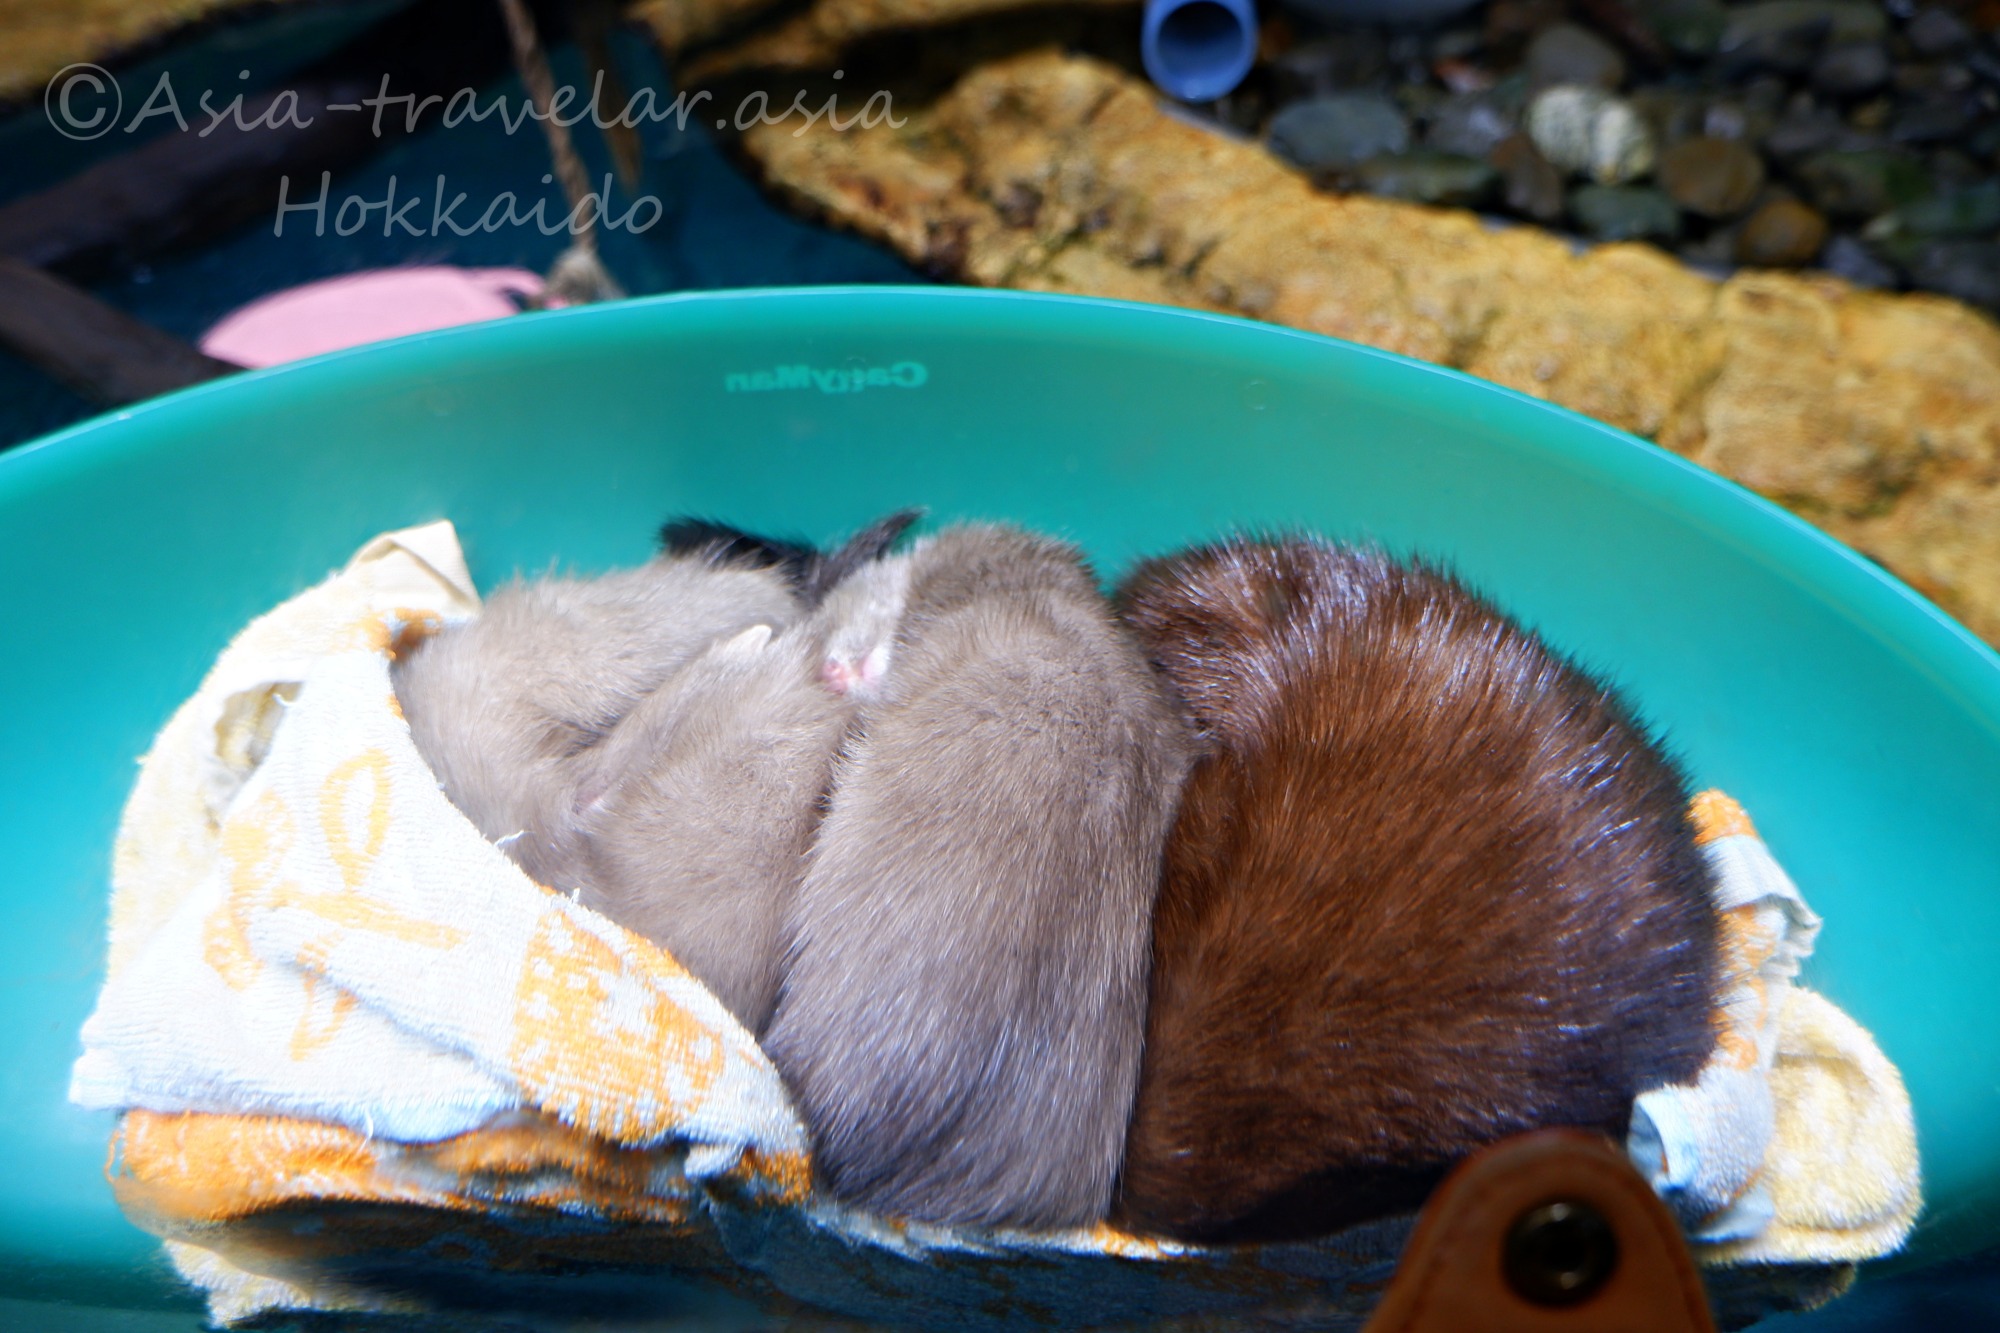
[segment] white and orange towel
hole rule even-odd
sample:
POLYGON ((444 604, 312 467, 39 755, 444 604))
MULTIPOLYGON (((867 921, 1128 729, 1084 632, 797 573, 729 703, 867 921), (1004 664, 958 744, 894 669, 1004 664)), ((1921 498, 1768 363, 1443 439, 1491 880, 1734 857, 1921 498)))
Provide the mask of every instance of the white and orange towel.
MULTIPOLYGON (((1024 1314, 1058 1324, 1283 1310, 1307 1322, 1349 1323, 1371 1304, 1400 1250, 1408 1219, 1371 1224, 1310 1244, 1203 1250, 1092 1230, 1057 1234, 979 1233, 890 1223, 836 1207, 811 1193, 807 1137, 770 1062, 713 996, 660 949, 530 880, 448 803, 414 748, 389 682, 396 645, 479 606, 451 527, 440 523, 377 537, 342 572, 252 622, 158 737, 127 806, 114 857, 109 974, 73 1074, 74 1101, 122 1111, 109 1176, 127 1214, 167 1240, 171 1257, 225 1323, 275 1308, 400 1310, 416 1298, 386 1278, 401 1262, 520 1274, 593 1267, 703 1275, 856 1316, 996 1324, 1024 1314)), ((1632 1154, 1714 1263, 1848 1263, 1897 1249, 1919 1206, 1910 1104, 1896 1073, 1860 1028, 1793 980, 1818 924, 1733 801, 1709 792, 1693 812, 1717 870, 1732 969, 1717 1057, 1697 1085, 1648 1093, 1635 1114, 1632 1154)))

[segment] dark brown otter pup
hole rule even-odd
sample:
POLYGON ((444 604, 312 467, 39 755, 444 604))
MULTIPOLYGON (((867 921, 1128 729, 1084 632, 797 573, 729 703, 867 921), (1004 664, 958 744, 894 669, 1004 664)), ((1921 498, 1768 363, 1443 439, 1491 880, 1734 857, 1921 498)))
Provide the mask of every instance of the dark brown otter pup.
POLYGON ((1450 1165, 1476 1148, 1530 1128, 1579 1125, 1622 1136, 1637 1092, 1695 1077, 1712 1049, 1718 946, 1708 870, 1692 839, 1684 777, 1608 690, 1442 572, 1317 540, 1236 540, 1142 565, 1119 594, 1122 615, 1180 695, 1205 744, 1170 838, 1157 913, 1145 1053, 1114 1220, 1129 1230, 1207 1242, 1303 1238, 1416 1205, 1450 1165))

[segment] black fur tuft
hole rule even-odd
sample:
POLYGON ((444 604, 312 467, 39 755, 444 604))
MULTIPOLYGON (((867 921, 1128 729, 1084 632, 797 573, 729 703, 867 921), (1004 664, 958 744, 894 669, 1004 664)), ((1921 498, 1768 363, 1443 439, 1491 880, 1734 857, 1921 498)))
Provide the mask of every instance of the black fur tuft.
POLYGON ((715 566, 778 570, 794 587, 803 590, 821 556, 816 549, 802 542, 759 536, 716 521, 694 517, 673 518, 662 526, 659 534, 662 551, 669 555, 704 555, 715 566))
POLYGON ((829 554, 800 541, 760 536, 717 521, 693 517, 674 518, 661 526, 660 539, 663 554, 704 556, 714 566, 777 570, 808 607, 817 605, 829 591, 857 569, 883 556, 924 513, 916 508, 896 512, 869 525, 829 554))

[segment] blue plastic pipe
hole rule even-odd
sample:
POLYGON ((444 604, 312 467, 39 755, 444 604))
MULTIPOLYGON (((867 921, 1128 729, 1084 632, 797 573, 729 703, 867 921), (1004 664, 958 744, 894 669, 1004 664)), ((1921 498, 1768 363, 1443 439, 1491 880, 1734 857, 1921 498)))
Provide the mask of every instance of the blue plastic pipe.
POLYGON ((1142 56, 1146 72, 1156 85, 1172 96, 1187 102, 1211 101, 1232 91, 1251 70, 1258 44, 1258 29, 1252 0, 1147 0, 1142 21, 1142 56))

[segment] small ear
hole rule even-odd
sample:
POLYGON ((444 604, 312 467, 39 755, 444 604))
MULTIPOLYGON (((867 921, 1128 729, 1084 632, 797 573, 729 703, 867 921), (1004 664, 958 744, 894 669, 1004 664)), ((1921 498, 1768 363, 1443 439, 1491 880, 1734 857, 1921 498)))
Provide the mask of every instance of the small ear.
POLYGON ((854 571, 886 554, 907 531, 926 512, 920 508, 911 508, 892 513, 861 530, 833 553, 816 558, 800 591, 814 605, 854 571))
POLYGON ((772 626, 758 623, 744 630, 718 646, 715 650, 720 655, 735 657, 751 657, 762 651, 770 642, 773 636, 772 626))

